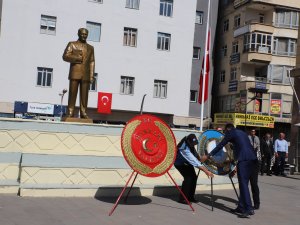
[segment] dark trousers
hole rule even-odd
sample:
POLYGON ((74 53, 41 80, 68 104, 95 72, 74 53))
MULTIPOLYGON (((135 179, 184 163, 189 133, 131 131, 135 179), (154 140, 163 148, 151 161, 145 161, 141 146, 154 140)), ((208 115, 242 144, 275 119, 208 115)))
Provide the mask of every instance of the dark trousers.
POLYGON ((261 173, 262 175, 265 171, 269 176, 271 173, 270 167, 271 165, 272 155, 270 154, 265 154, 262 158, 261 173))
POLYGON ((277 152, 278 154, 278 158, 277 156, 276 161, 275 163, 278 170, 277 174, 280 173, 280 174, 284 174, 284 169, 285 163, 286 153, 284 152, 277 152))
POLYGON ((252 194, 253 202, 255 206, 259 206, 260 204, 260 193, 258 185, 258 175, 260 168, 260 162, 258 161, 256 161, 256 163, 254 167, 253 171, 250 176, 250 183, 252 194))
POLYGON ((240 197, 238 207, 239 208, 243 211, 248 212, 252 210, 253 210, 251 200, 250 194, 248 186, 250 179, 251 178, 257 176, 258 165, 258 161, 256 160, 252 160, 248 161, 242 161, 238 162, 237 167, 238 183, 239 181, 240 197))
MULTIPOLYGON (((194 167, 191 165, 185 165, 179 166, 175 165, 175 167, 180 173, 183 177, 184 179, 182 183, 182 187, 181 189, 183 193, 184 193, 188 200, 190 200, 194 199, 195 192, 197 183, 197 176, 195 172, 194 167)), ((184 200, 182 196, 180 194, 180 199, 178 200, 184 200)))

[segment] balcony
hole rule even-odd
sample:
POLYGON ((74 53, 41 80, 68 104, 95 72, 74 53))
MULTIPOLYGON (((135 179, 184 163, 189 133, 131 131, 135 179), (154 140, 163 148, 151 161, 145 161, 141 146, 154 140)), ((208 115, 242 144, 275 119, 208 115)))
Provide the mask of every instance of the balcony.
POLYGON ((266 77, 259 77, 241 76, 240 81, 240 90, 247 90, 252 88, 261 89, 266 89, 266 90, 270 89, 270 85, 266 77))
POLYGON ((239 28, 234 31, 234 37, 237 37, 243 35, 247 33, 257 32, 261 32, 266 33, 273 34, 275 29, 271 24, 261 23, 257 22, 259 21, 254 20, 250 20, 245 22, 246 25, 243 26, 239 28))
POLYGON ((251 64, 252 63, 256 63, 269 64, 272 60, 272 54, 267 52, 269 51, 266 49, 265 48, 267 47, 261 47, 261 49, 259 49, 256 51, 252 51, 244 52, 244 53, 241 60, 242 62, 247 63, 247 62, 251 64))
POLYGON ((249 0, 235 0, 234 3, 234 8, 237 8, 251 1, 249 0))
MULTIPOLYGON (((290 0, 286 1, 280 0, 251 0, 251 2, 256 3, 258 3, 270 5, 283 6, 295 8, 300 8, 299 4, 299 0, 290 0)), ((249 2, 248 0, 247 2, 249 2)))

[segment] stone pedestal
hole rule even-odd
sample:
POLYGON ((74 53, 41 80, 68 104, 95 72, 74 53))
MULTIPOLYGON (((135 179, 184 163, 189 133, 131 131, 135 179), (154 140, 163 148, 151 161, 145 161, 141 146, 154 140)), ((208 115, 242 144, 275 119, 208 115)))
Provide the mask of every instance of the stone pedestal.
POLYGON ((91 119, 78 118, 70 117, 67 117, 63 118, 63 121, 66 122, 81 123, 93 123, 93 120, 91 119))

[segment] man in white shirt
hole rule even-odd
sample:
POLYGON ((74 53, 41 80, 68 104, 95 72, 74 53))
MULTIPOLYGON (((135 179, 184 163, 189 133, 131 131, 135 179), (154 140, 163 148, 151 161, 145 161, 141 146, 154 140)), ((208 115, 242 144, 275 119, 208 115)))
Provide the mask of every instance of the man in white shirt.
POLYGON ((279 170, 279 174, 277 172, 276 176, 277 175, 287 176, 286 175, 284 172, 285 159, 288 158, 288 144, 286 140, 285 139, 285 135, 284 133, 280 133, 279 136, 279 138, 275 140, 274 146, 276 161, 276 166, 279 170))

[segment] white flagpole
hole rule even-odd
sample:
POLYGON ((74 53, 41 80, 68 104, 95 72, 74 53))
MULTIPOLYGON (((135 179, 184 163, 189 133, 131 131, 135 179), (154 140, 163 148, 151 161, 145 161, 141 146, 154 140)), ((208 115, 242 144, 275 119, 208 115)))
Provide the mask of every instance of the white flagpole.
POLYGON ((212 0, 208 0, 208 5, 207 20, 206 35, 205 50, 204 61, 203 74, 202 91, 201 107, 200 122, 200 129, 201 133, 203 130, 204 108, 204 100, 205 88, 206 76, 207 76, 206 72, 207 62, 206 63, 207 58, 207 54, 209 53, 207 49, 208 41, 208 34, 210 27, 210 1, 212 0))

